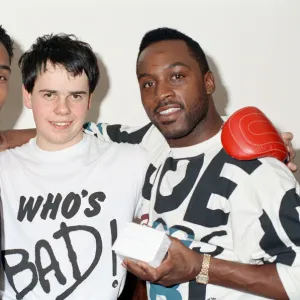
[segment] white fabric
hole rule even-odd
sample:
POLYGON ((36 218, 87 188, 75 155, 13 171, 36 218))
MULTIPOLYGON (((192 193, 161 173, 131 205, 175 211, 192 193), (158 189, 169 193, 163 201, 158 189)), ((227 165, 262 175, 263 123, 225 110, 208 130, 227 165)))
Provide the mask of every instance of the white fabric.
POLYGON ((115 236, 125 223, 132 220, 140 207, 140 196, 146 170, 149 164, 144 151, 138 145, 114 144, 105 142, 85 134, 83 140, 74 146, 57 152, 47 152, 38 148, 34 139, 22 147, 0 153, 0 181, 4 228, 3 244, 6 267, 3 300, 12 299, 62 299, 83 300, 116 299, 122 290, 125 278, 125 271, 119 260, 115 261, 111 248, 115 236))
MULTIPOLYGON (((143 206, 142 222, 154 227, 182 240, 185 245, 202 253, 209 253, 218 258, 226 260, 253 264, 278 263, 278 272, 290 299, 300 299, 300 281, 295 279, 299 277, 300 255, 300 209, 299 186, 293 175, 284 164, 272 158, 266 158, 250 161, 237 161, 227 155, 222 147, 219 133, 208 141, 190 147, 170 149, 157 129, 152 126, 139 139, 132 133, 137 132, 143 133, 143 128, 132 129, 122 126, 118 128, 106 124, 90 125, 88 129, 98 136, 113 141, 118 137, 120 142, 139 143, 148 150, 148 155, 153 161, 148 170, 142 196, 146 199, 143 206), (152 145, 150 141, 156 141, 154 149, 152 145)), ((148 297, 152 300, 194 300, 198 299, 213 300, 233 300, 262 299, 264 298, 210 284, 206 286, 191 282, 168 288, 153 284, 148 285, 148 297)))

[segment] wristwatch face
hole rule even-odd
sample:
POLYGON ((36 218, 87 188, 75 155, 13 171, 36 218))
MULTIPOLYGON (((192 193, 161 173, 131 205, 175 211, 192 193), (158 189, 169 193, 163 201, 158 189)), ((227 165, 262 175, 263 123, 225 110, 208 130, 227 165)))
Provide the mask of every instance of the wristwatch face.
POLYGON ((198 274, 196 278, 196 281, 197 283, 206 284, 208 283, 208 276, 203 274, 198 274))

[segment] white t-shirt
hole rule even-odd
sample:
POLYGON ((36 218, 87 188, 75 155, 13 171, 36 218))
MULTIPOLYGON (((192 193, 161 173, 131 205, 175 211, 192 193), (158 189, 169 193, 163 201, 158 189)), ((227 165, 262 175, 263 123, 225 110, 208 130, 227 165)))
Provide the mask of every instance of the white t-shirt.
MULTIPOLYGON (((217 258, 250 264, 259 264, 276 263, 279 275, 290 299, 300 300, 300 208, 299 186, 290 170, 283 164, 272 157, 249 161, 238 161, 227 155, 223 149, 219 133, 205 142, 189 147, 170 149, 157 129, 150 125, 139 129, 130 129, 124 126, 101 124, 88 124, 86 132, 91 131, 101 138, 119 142, 139 143, 148 150, 152 163, 148 169, 143 190, 144 200, 142 222, 180 239, 187 246, 197 252, 208 253, 217 258)), ((263 299, 265 298, 210 284, 204 286, 193 281, 167 288, 156 284, 148 284, 148 299, 153 300, 232 300, 263 299)))
POLYGON ((92 136, 84 135, 83 139, 75 146, 56 152, 46 152, 37 147, 35 138, 24 146, 0 153, 0 182, 3 219, 2 251, 5 271, 4 286, 2 283, 3 300, 12 299, 60 299, 80 300, 87 299, 116 299, 123 288, 125 277, 125 271, 120 261, 112 251, 111 247, 124 223, 132 220, 140 208, 140 194, 148 163, 144 150, 136 145, 106 143, 92 136))

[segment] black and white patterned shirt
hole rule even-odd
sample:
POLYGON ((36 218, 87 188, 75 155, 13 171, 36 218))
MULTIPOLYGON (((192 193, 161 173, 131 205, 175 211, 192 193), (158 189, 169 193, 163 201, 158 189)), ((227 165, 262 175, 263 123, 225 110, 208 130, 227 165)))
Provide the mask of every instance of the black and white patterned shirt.
MULTIPOLYGON (((148 151, 152 163, 148 169, 143 190, 144 203, 141 216, 142 222, 178 238, 187 246, 197 252, 210 254, 221 259, 249 264, 261 264, 276 263, 278 273, 290 299, 300 299, 300 208, 299 185, 290 171, 284 164, 273 158, 265 158, 248 161, 239 161, 228 156, 222 147, 220 133, 205 142, 189 147, 170 149, 165 140, 156 128, 150 124, 142 128, 131 128, 119 125, 95 124, 89 123, 85 131, 114 142, 138 143, 148 151)), ((227 288, 209 284, 207 286, 191 281, 186 283, 166 288, 156 284, 148 284, 148 299, 153 300, 182 300, 206 300, 265 299, 260 297, 227 288)))

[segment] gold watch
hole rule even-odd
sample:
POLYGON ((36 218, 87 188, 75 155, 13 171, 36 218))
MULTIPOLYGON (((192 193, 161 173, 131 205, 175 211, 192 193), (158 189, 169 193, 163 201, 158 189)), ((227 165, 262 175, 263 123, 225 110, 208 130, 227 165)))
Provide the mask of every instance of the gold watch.
POLYGON ((203 256, 203 260, 201 269, 200 273, 196 276, 196 282, 200 284, 208 284, 209 280, 209 274, 210 261, 211 255, 207 254, 204 254, 203 256))

